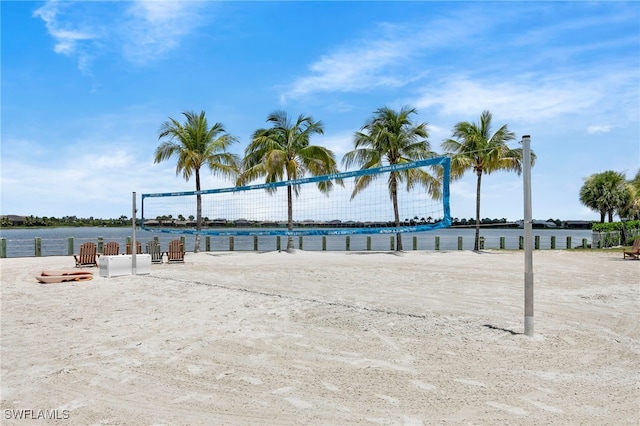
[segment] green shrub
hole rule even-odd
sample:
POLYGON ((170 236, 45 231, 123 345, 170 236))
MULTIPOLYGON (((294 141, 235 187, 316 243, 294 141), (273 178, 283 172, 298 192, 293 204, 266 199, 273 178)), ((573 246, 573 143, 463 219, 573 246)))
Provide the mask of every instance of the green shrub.
MULTIPOLYGON (((621 231, 623 226, 623 222, 612 222, 608 223, 592 223, 592 231, 597 232, 606 232, 621 231)), ((624 227, 626 231, 633 230, 640 230, 640 220, 634 220, 630 221, 624 222, 624 227)))
POLYGON ((607 232, 620 231, 622 228, 622 222, 611 222, 609 223, 594 223, 592 226, 592 231, 597 232, 607 232))
POLYGON ((635 220, 631 221, 628 221, 624 223, 626 231, 627 230, 639 230, 640 232, 640 220, 635 220))
POLYGON ((599 233, 598 240, 598 246, 602 248, 623 245, 623 244, 632 245, 634 239, 640 235, 640 220, 633 220, 635 221, 603 223, 594 223, 592 226, 592 233, 599 233))

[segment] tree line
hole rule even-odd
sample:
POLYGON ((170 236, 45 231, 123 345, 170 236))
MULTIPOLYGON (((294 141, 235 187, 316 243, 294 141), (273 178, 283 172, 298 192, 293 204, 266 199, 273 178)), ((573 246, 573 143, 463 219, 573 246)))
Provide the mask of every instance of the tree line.
MULTIPOLYGON (((73 216, 56 217, 38 216, 28 216, 12 217, 4 215, 0 217, 0 228, 34 227, 32 228, 47 227, 131 227, 131 219, 123 215, 118 218, 96 218, 92 217, 84 218, 73 216)), ((173 223, 187 222, 195 223, 195 215, 186 216, 179 214, 175 217, 170 214, 155 217, 156 221, 167 221, 173 223)), ((481 218, 481 225, 504 225, 509 223, 506 218, 481 218)), ((475 224, 475 218, 460 218, 454 217, 452 220, 452 226, 467 226, 475 224)), ((418 218, 417 216, 413 218, 405 218, 403 222, 411 225, 428 223, 432 223, 432 218, 418 218)), ((552 222, 559 226, 564 222, 559 219, 548 219, 552 222)), ((213 220, 206 216, 202 218, 203 224, 213 220)), ((139 223, 141 219, 139 217, 137 221, 139 223)))
POLYGON ((618 172, 609 170, 600 173, 596 173, 584 178, 584 183, 580 189, 579 196, 581 203, 600 214, 600 222, 604 224, 606 216, 609 222, 613 222, 613 217, 616 213, 621 219, 634 220, 640 220, 640 169, 631 180, 627 180, 624 172, 618 172))
MULTIPOLYGON (((311 137, 325 133, 323 123, 303 114, 292 118, 284 111, 276 111, 268 115, 266 120, 270 127, 257 129, 253 134, 242 158, 227 149, 239 140, 226 131, 224 125, 218 122, 210 126, 204 112, 187 111, 182 113, 186 121, 182 122, 171 117, 161 125, 158 138, 161 142, 155 151, 154 162, 158 163, 176 157, 176 175, 182 174, 187 181, 194 177, 197 191, 201 190, 200 169, 206 167, 215 175, 235 180, 236 185, 244 185, 257 179, 264 179, 265 183, 299 179, 306 175, 319 176, 338 172, 338 163, 333 152, 326 147, 311 144, 311 137)), ((506 144, 516 138, 506 124, 493 130, 491 112, 483 111, 478 122, 462 121, 454 126, 451 137, 442 142, 443 153, 434 152, 430 142, 427 122, 415 123, 412 119, 417 109, 404 106, 399 111, 385 106, 377 109, 353 136, 353 149, 342 157, 342 166, 364 169, 411 162, 445 155, 451 157, 451 180, 460 179, 467 170, 476 174, 476 210, 474 251, 479 249, 481 179, 483 175, 502 170, 522 172, 523 149, 510 147, 506 144)), ((393 207, 395 223, 398 227, 401 221, 398 209, 397 193, 404 188, 408 190, 420 185, 434 199, 442 197, 441 180, 437 170, 410 169, 392 172, 388 180, 388 189, 393 207)), ((300 186, 287 186, 288 229, 293 230, 293 200, 300 190, 300 186)), ((356 177, 352 198, 369 185, 378 175, 356 177)), ((201 196, 196 194, 196 230, 202 229, 202 208, 201 196)), ((320 191, 326 193, 341 182, 324 181, 317 184, 320 191)), ((396 234, 396 250, 402 250, 402 234, 396 234)), ((200 251, 200 235, 196 234, 195 252, 200 251)), ((293 249, 293 237, 288 237, 287 249, 293 249)), ((531 164, 537 157, 531 152, 531 164)))
POLYGON ((119 218, 96 218, 92 217, 86 218, 79 218, 75 216, 65 216, 60 218, 43 216, 41 217, 32 215, 21 217, 16 216, 12 217, 4 215, 0 217, 0 227, 4 228, 15 227, 71 227, 84 226, 91 227, 95 226, 106 227, 119 227, 131 225, 131 219, 122 214, 119 218))

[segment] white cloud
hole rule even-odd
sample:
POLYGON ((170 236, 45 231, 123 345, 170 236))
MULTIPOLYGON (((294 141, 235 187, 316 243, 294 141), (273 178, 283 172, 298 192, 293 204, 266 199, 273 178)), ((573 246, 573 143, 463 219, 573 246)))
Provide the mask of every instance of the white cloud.
POLYGON ((573 114, 591 107, 606 94, 597 91, 593 86, 585 88, 581 83, 568 81, 558 82, 527 82, 514 80, 506 82, 483 81, 479 79, 455 78, 455 77, 435 87, 426 88, 422 94, 415 102, 418 108, 441 107, 441 113, 448 115, 479 115, 481 109, 488 109, 498 116, 526 121, 531 121, 534 116, 537 121, 555 117, 562 114, 573 114))
POLYGON ((124 56, 132 62, 143 63, 154 60, 179 46, 180 40, 202 24, 202 16, 199 11, 208 4, 205 2, 159 1, 148 1, 140 0, 132 3, 126 12, 124 22, 118 29, 124 56))
POLYGON ((331 135, 318 136, 317 140, 313 139, 311 143, 323 146, 331 150, 335 154, 336 160, 339 163, 345 153, 353 148, 353 132, 349 131, 331 135))
MULTIPOLYGON (((38 216, 116 217, 130 214, 132 192, 143 193, 195 190, 194 180, 187 182, 175 173, 175 159, 159 164, 153 164, 153 153, 158 143, 154 129, 160 121, 159 114, 142 110, 137 107, 129 107, 120 112, 75 119, 59 124, 61 134, 75 136, 63 147, 56 138, 46 137, 41 141, 24 137, 3 139, 3 146, 20 146, 26 149, 3 152, 2 160, 1 203, 4 209, 11 209, 7 214, 32 214, 38 216)), ((203 173, 203 186, 211 184, 209 173, 203 173)))
MULTIPOLYGON (((440 84, 424 87, 413 103, 418 108, 437 107, 442 114, 452 116, 479 116, 481 111, 486 109, 502 119, 515 120, 525 123, 544 123, 562 116, 564 120, 573 117, 580 117, 584 120, 595 115, 625 120, 633 119, 637 113, 638 91, 628 89, 639 81, 635 73, 622 71, 616 72, 602 68, 587 72, 566 73, 549 71, 547 75, 541 76, 530 74, 512 75, 508 80, 490 75, 483 75, 473 78, 465 76, 447 76, 440 84), (621 94, 614 96, 612 101, 612 93, 621 94)), ((595 130, 605 131, 604 127, 595 130)))
POLYGON ((45 23, 47 30, 56 42, 54 48, 55 53, 68 55, 68 56, 76 54, 79 42, 96 38, 96 35, 86 28, 81 28, 81 25, 72 23, 63 22, 60 17, 63 7, 58 1, 50 1, 35 11, 34 16, 40 17, 45 23))
POLYGON ((178 47, 182 38, 191 33, 203 23, 202 8, 207 7, 208 2, 156 1, 135 0, 125 9, 121 8, 122 3, 112 2, 101 8, 94 7, 97 3, 48 1, 34 12, 34 16, 41 18, 45 23, 48 32, 55 41, 54 52, 77 58, 79 70, 89 72, 93 58, 111 51, 119 52, 130 62, 141 64, 157 60, 178 47))
MULTIPOLYGON (((409 100, 406 96, 402 104, 415 106, 420 110, 429 108, 448 116, 478 116, 482 110, 488 109, 498 116, 527 123, 548 121, 560 117, 583 117, 597 115, 627 120, 637 120, 638 88, 637 58, 620 58, 615 61, 603 61, 595 66, 566 69, 574 59, 594 51, 603 52, 638 42, 635 38, 616 39, 598 43, 551 46, 528 57, 526 69, 514 63, 514 58, 504 52, 493 52, 490 45, 480 51, 493 53, 478 54, 478 49, 468 51, 469 46, 481 43, 485 32, 496 31, 507 17, 497 14, 478 22, 474 7, 464 11, 458 10, 455 19, 442 18, 417 25, 407 21, 401 25, 379 25, 369 32, 376 34, 375 39, 360 39, 344 44, 311 64, 308 73, 295 79, 279 97, 282 102, 321 92, 369 92, 378 88, 403 88, 418 94, 409 100), (456 58, 476 55, 483 60, 457 63, 456 58), (450 52, 451 62, 442 58, 443 52, 450 52), (453 69, 465 71, 452 73, 453 69)), ((545 37, 561 40, 567 31, 603 23, 602 18, 543 28, 545 37)), ((538 49, 540 36, 533 30, 510 45, 518 52, 526 47, 538 49)), ((603 22, 628 20, 625 14, 617 14, 603 22)))
POLYGON ((117 146, 109 152, 98 156, 90 144, 87 149, 74 155, 69 154, 54 158, 45 165, 31 163, 29 159, 19 159, 3 160, 2 187, 2 205, 11 206, 11 214, 27 214, 53 216, 76 215, 82 217, 117 217, 122 214, 130 215, 131 193, 136 191, 139 195, 144 192, 158 192, 195 189, 195 184, 175 176, 175 163, 153 164, 151 160, 136 158, 133 147, 117 146), (48 184, 42 185, 44 179, 48 184))
POLYGON ((450 137, 451 133, 451 130, 437 125, 432 124, 428 122, 429 140, 430 141, 432 150, 438 151, 440 143, 443 140, 450 137))
POLYGON ((455 43, 473 32, 480 30, 479 26, 466 26, 449 19, 443 18, 432 22, 426 30, 423 23, 416 24, 408 23, 401 25, 379 24, 370 31, 378 36, 373 39, 361 39, 345 44, 334 51, 326 54, 308 67, 310 74, 296 78, 280 96, 281 102, 319 92, 344 92, 369 91, 378 87, 397 88, 424 78, 429 72, 422 67, 413 68, 413 61, 421 57, 428 51, 455 43))
POLYGON ((403 47, 394 42, 375 41, 369 44, 353 49, 345 49, 330 55, 326 55, 309 67, 311 75, 298 78, 293 82, 288 90, 281 95, 281 101, 285 103, 288 98, 298 98, 308 94, 317 92, 340 91, 349 92, 378 86, 397 87, 407 83, 398 76, 386 76, 379 71, 395 60, 405 55, 403 47))
POLYGON ((591 134, 598 133, 607 133, 611 130, 612 126, 610 125, 592 125, 587 128, 587 133, 591 134))

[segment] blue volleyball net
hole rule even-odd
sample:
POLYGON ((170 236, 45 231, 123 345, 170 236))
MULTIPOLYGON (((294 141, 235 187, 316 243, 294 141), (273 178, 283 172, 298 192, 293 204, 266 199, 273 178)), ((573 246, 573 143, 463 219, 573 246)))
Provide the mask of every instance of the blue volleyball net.
POLYGON ((451 222, 449 202, 450 160, 447 156, 425 160, 287 181, 195 191, 142 194, 142 229, 154 232, 232 236, 237 235, 271 235, 294 236, 317 235, 382 234, 428 231, 449 226, 451 222), (423 185, 417 184, 407 190, 406 177, 420 169, 434 177, 433 186, 435 197, 423 185), (389 187, 392 172, 398 177, 397 201, 400 222, 396 223, 394 207, 389 187), (196 229, 197 195, 201 197, 201 230, 196 229), (292 192, 292 230, 288 229, 288 192, 292 192), (327 194, 322 193, 317 186, 324 182, 333 182, 333 189, 327 194), (368 185, 353 196, 356 183, 361 179, 368 180, 368 185))

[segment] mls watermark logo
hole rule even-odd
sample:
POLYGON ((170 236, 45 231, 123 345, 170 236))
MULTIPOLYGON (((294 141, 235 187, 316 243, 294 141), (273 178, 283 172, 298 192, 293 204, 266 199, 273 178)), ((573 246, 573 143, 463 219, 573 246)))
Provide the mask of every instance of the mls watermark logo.
POLYGON ((66 420, 70 418, 70 410, 46 409, 6 409, 2 411, 4 420, 66 420))

